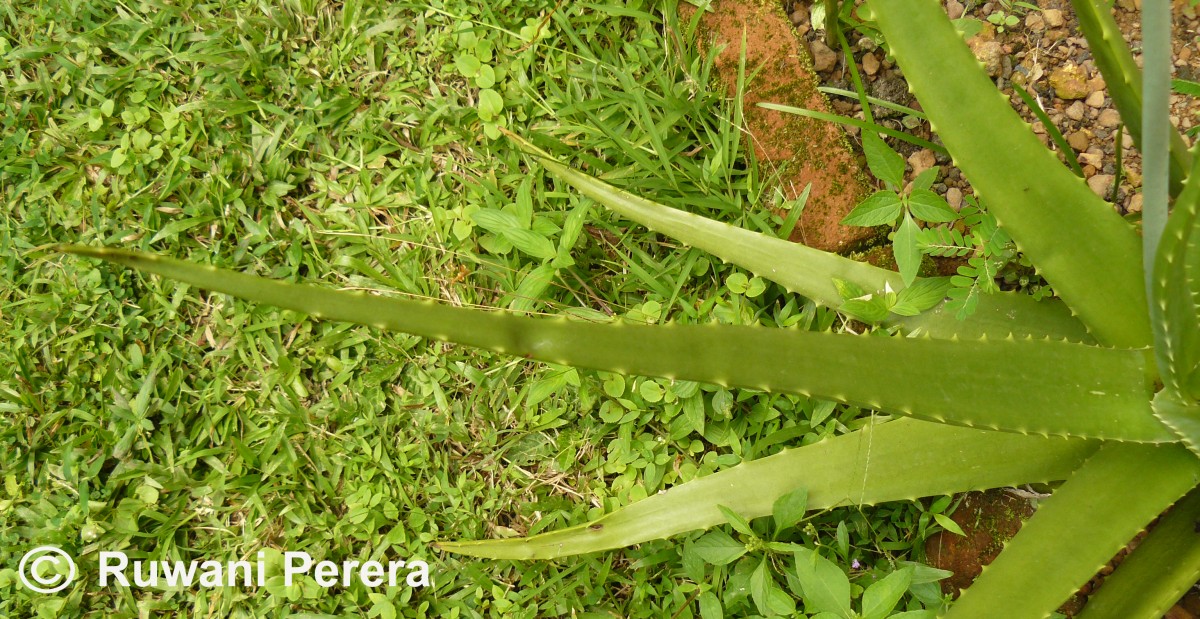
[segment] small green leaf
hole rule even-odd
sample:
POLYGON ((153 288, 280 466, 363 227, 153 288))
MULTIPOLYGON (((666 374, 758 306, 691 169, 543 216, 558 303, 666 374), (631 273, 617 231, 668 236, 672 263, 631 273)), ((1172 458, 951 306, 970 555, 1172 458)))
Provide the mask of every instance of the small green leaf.
POLYGON ((683 414, 692 429, 696 432, 701 434, 704 432, 706 419, 703 397, 698 395, 683 400, 683 414))
POLYGON ((935 166, 927 169, 922 172, 913 180, 912 184, 914 190, 929 190, 933 183, 937 178, 939 172, 939 168, 935 166))
POLYGON ((734 529, 750 537, 757 538, 749 523, 744 517, 723 505, 717 505, 719 510, 734 529))
POLYGON ((835 277, 832 281, 839 296, 842 300, 846 300, 853 299, 865 296, 866 292, 863 288, 852 282, 836 278, 835 277))
POLYGON ((470 78, 474 77, 478 74, 482 64, 478 58, 471 54, 463 52, 457 55, 455 61, 456 68, 463 77, 470 78))
POLYGON ((746 297, 754 298, 763 293, 766 289, 766 282, 760 277, 755 276, 749 280, 746 292, 744 293, 746 297))
POLYGON ((651 403, 656 403, 662 400, 664 393, 663 387, 655 381, 651 380, 645 380, 639 387, 639 393, 646 402, 651 403))
POLYGON ((906 213, 900 226, 893 235, 893 249, 895 260, 902 278, 906 286, 911 286, 916 278, 921 263, 921 253, 916 240, 918 228, 915 222, 910 215, 906 213))
POLYGON ((890 310, 883 296, 879 295, 873 295, 868 298, 852 299, 845 302, 838 308, 840 312, 869 324, 876 324, 887 318, 890 310))
POLYGON ((844 520, 839 522, 836 531, 836 540, 839 554, 843 559, 848 558, 849 552, 849 536, 848 529, 844 520))
POLYGON ((559 245, 558 249, 560 254, 565 257, 569 257, 570 252, 578 240, 582 230, 584 222, 590 211, 587 201, 581 201, 574 207, 568 215, 563 227, 563 231, 559 237, 559 245))
POLYGON ((904 158, 892 149, 874 132, 868 131, 863 133, 863 147, 869 168, 876 177, 895 188, 902 187, 905 165, 904 158))
POLYGON ((496 78, 495 71, 489 64, 482 64, 478 73, 475 77, 476 86, 480 88, 490 88, 496 84, 496 78))
POLYGON ((937 523, 944 529, 957 535, 965 537, 965 534, 961 527, 948 516, 941 513, 934 513, 933 516, 937 523))
POLYGON ((111 99, 107 99, 101 104, 100 109, 102 114, 107 117, 111 117, 114 111, 115 106, 115 102, 111 99))
POLYGON ((602 383, 603 389, 606 394, 613 398, 619 398, 624 395, 626 384, 624 376, 615 373, 609 375, 602 383))
POLYGON ((514 215, 510 213, 496 209, 482 208, 470 214, 470 218, 479 226, 490 232, 497 234, 502 234, 504 230, 521 228, 520 220, 514 215))
POLYGON ((863 594, 862 603, 862 613, 863 619, 886 619, 907 590, 911 582, 912 570, 905 568, 893 572, 881 580, 869 586, 863 594))
POLYGON ((781 496, 773 502, 772 513, 776 536, 785 529, 793 526, 803 518, 807 510, 807 502, 808 496, 807 489, 801 488, 781 496))
POLYGON ((851 593, 849 580, 846 575, 837 565, 822 557, 815 551, 805 548, 796 552, 797 575, 804 593, 805 612, 830 612, 842 617, 853 617, 850 602, 851 593))
POLYGON ((486 88, 479 91, 479 100, 477 106, 479 116, 481 120, 488 121, 494 120, 504 110, 504 101, 500 94, 490 88, 486 88))
POLYGON ((529 255, 542 259, 551 259, 556 257, 557 252, 552 242, 544 236, 530 230, 508 228, 500 232, 518 249, 529 255))
POLYGON ((723 608, 719 598, 712 592, 706 591, 699 596, 700 615, 701 619, 724 619, 723 608))
POLYGON ((936 611, 929 609, 924 610, 908 611, 892 615, 887 619, 937 619, 936 611))
POLYGON ((725 565, 737 559, 746 553, 746 548, 744 544, 735 540, 722 530, 715 530, 706 534, 697 540, 693 546, 693 550, 705 562, 714 565, 725 565))
POLYGON ((844 225, 851 225, 868 227, 891 224, 901 215, 903 202, 900 196, 894 192, 885 190, 876 192, 867 198, 856 207, 840 222, 844 225))
POLYGON ((1191 96, 1200 96, 1200 83, 1182 79, 1173 79, 1171 82, 1171 88, 1174 92, 1191 96))
POLYGON ((734 272, 726 278, 726 287, 732 292, 736 294, 744 294, 748 289, 748 285, 749 279, 744 273, 734 272))
POLYGON ((750 588, 751 596, 760 613, 766 616, 781 615, 793 616, 796 611, 794 600, 778 586, 771 574, 769 561, 765 556, 750 577, 750 588))
POLYGON ((937 277, 933 278, 923 278, 898 293, 897 303, 890 308, 891 312, 899 315, 912 316, 932 308, 943 301, 952 285, 950 277, 937 277))
POLYGON ((919 219, 934 223, 944 223, 956 220, 959 216, 941 196, 927 189, 915 189, 908 195, 908 205, 912 214, 919 219))
POLYGON ((371 610, 367 617, 377 617, 380 619, 395 619, 397 616, 396 608, 388 596, 382 593, 367 593, 372 605, 371 610))

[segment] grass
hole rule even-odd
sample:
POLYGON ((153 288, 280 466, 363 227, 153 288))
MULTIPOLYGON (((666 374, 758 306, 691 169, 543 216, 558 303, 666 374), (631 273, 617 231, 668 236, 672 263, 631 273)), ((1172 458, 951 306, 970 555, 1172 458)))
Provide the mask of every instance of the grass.
MULTIPOLYGON (((709 87, 712 59, 694 50, 695 24, 675 23, 673 4, 516 2, 373 3, 312 0, 81 4, 57 0, 23 10, 0 8, 0 329, 0 363, 13 370, 0 377, 0 615, 18 617, 232 616, 691 617, 700 612, 700 594, 715 593, 727 617, 756 613, 747 585, 759 558, 714 568, 695 559, 690 538, 554 563, 483 562, 436 553, 434 540, 529 534, 578 522, 718 468, 858 427, 860 411, 800 398, 533 364, 404 336, 318 321, 46 251, 56 242, 127 246, 282 278, 430 298, 448 303, 610 319, 841 327, 841 318, 744 273, 613 218, 540 174, 497 135, 534 126, 542 145, 609 180, 662 201, 771 233, 784 222, 737 126, 737 105, 709 87), (97 588, 95 553, 111 549, 150 559, 246 559, 265 549, 303 551, 334 561, 420 557, 431 564, 430 589, 352 587, 327 591, 308 581, 256 590, 97 588), (77 559, 84 577, 56 597, 34 594, 16 582, 15 568, 26 548, 59 544, 77 559)), ((933 530, 930 507, 915 504, 826 512, 810 517, 788 537, 833 557, 865 585, 898 557, 920 558, 922 536, 933 530)), ((938 603, 935 583, 910 593, 908 608, 938 603)), ((794 574, 774 576, 795 592, 794 574)))

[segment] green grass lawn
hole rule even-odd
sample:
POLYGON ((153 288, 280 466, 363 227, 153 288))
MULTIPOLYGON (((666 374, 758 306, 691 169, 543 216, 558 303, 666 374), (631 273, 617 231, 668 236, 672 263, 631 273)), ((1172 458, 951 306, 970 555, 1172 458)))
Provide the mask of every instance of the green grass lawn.
MULTIPOLYGON (((783 224, 769 180, 748 158, 735 102, 710 85, 711 58, 695 48, 695 24, 677 22, 674 2, 437 2, 428 4, 323 0, 74 2, 54 0, 0 6, 0 330, 0 475, 0 617, 426 617, 713 617, 758 615, 763 586, 800 599, 794 573, 759 550, 726 565, 708 565, 693 549, 699 533, 623 551, 541 563, 482 561, 439 552, 433 541, 524 535, 575 524, 699 475, 861 426, 860 410, 796 397, 555 367, 359 327, 319 321, 48 250, 61 242, 134 248, 284 279, 435 299, 445 303, 592 318, 842 328, 842 318, 757 278, 614 217, 551 179, 499 135, 513 129, 589 172, 670 205, 695 210, 754 230, 777 231, 783 224), (265 588, 97 588, 97 554, 120 549, 133 558, 231 561, 300 550, 331 561, 421 558, 430 564, 432 587, 322 588, 309 578, 285 587, 274 571, 265 588), (15 570, 26 549, 58 545, 77 559, 82 576, 55 596, 22 587, 15 570)), ((865 587, 900 558, 914 558, 945 502, 811 513, 787 538, 821 550, 865 587)), ((936 583, 914 585, 903 605, 938 604, 936 583)))

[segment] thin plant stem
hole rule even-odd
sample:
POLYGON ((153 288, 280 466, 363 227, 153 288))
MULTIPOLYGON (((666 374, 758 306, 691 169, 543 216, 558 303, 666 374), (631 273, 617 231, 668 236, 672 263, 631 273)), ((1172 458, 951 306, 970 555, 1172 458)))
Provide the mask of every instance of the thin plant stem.
POLYGON ((838 0, 824 0, 825 14, 826 45, 834 50, 838 44, 838 36, 837 34, 840 30, 839 18, 840 4, 838 0))

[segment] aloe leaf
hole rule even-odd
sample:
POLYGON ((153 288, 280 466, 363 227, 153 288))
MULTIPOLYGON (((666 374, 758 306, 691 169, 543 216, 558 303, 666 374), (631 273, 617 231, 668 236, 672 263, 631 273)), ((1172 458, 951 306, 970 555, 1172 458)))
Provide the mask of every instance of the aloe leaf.
MULTIPOLYGON (((810 248, 803 245, 757 233, 659 204, 622 190, 558 162, 532 144, 510 133, 509 137, 529 154, 536 156, 547 170, 583 194, 619 214, 663 234, 727 260, 823 305, 838 308, 844 302, 832 280, 837 279, 849 281, 870 292, 882 292, 886 286, 898 291, 905 287, 898 273, 810 248)), ((1077 342, 1093 342, 1082 323, 1073 317, 1067 307, 1057 300, 1037 301, 1028 296, 1015 293, 997 293, 983 296, 970 320, 962 321, 939 307, 914 317, 891 315, 883 321, 885 325, 899 325, 907 331, 939 338, 961 337, 974 339, 983 336, 1050 337, 1077 342)))
POLYGON ((1156 360, 1160 374, 1167 388, 1180 396, 1188 395, 1189 377, 1200 362, 1200 324, 1196 321, 1200 310, 1197 300, 1200 293, 1200 173, 1200 157, 1167 222, 1155 259, 1151 291, 1153 302, 1150 306, 1150 313, 1154 329, 1156 360))
POLYGON ((751 231, 662 205, 620 189, 558 162, 547 153, 520 137, 510 133, 508 137, 527 153, 536 157, 545 169, 583 194, 619 214, 654 230, 741 266, 784 287, 788 291, 798 293, 825 305, 836 308, 843 301, 833 282, 834 278, 850 281, 869 291, 881 291, 887 286, 897 289, 903 287, 899 274, 796 243, 751 231))
POLYGON ((675 487, 610 513, 588 524, 521 539, 440 543, 442 549, 475 556, 508 559, 543 559, 613 549, 717 525, 726 521, 718 506, 728 506, 747 518, 770 515, 775 499, 799 488, 807 488, 809 510, 853 504, 867 504, 1064 478, 1095 450, 1098 443, 1076 439, 1048 438, 979 431, 907 419, 900 419, 750 462, 675 487))
POLYGON ((1151 267, 1156 261, 1158 247, 1168 218, 1169 150, 1171 127, 1169 119, 1169 105, 1171 68, 1171 11, 1170 0, 1147 0, 1142 11, 1143 59, 1144 64, 1142 126, 1143 139, 1142 156, 1144 204, 1142 222, 1143 249, 1147 295, 1151 296, 1153 274, 1151 267))
POLYGON ((1027 295, 1013 292, 995 292, 979 296, 975 312, 965 320, 959 320, 954 312, 943 303, 914 317, 889 316, 883 324, 899 325, 908 334, 922 334, 941 339, 959 338, 974 339, 981 337, 1004 337, 1010 335, 1017 337, 1046 337, 1074 342, 1091 343, 1095 341, 1080 321, 1071 315, 1070 310, 1057 299, 1038 301, 1027 295))
POLYGON ((1200 309, 1197 300, 1200 296, 1200 175, 1200 158, 1176 203, 1174 211, 1167 222, 1155 259, 1150 291, 1153 299, 1149 309, 1154 330, 1156 363, 1165 388, 1156 396, 1154 404, 1155 413, 1176 431, 1187 445, 1195 449, 1200 448, 1200 411, 1192 385, 1193 377, 1200 362, 1200 326, 1197 319, 1200 309))
POLYGON ((1153 341, 1145 306, 1146 295, 1140 262, 1129 257, 1141 255, 1140 237, 1119 215, 1067 169, 1036 138, 995 87, 935 0, 871 0, 869 5, 912 90, 960 168, 1004 228, 1064 300, 1100 340, 1115 346, 1142 347, 1153 341))
MULTIPOLYGON (((1092 0, 1072 0, 1071 4, 1088 43, 1088 48, 1096 65, 1104 78, 1107 90, 1137 148, 1142 149, 1143 126, 1142 74, 1112 14, 1110 5, 1092 0)), ((1170 127, 1170 190, 1172 195, 1176 195, 1181 191, 1187 172, 1192 167, 1192 156, 1183 137, 1174 129, 1170 127)))
POLYGON ((1195 529, 1200 517, 1200 490, 1193 490, 1165 515, 1088 600, 1083 610, 1075 619, 1159 619, 1200 579, 1200 538, 1195 529))
POLYGON ((622 373, 710 382, 731 386, 816 396, 883 411, 961 425, 1026 433, 1155 442, 1174 440, 1174 436, 1150 412, 1144 380, 1146 358, 1142 352, 1041 340, 959 341, 924 338, 877 337, 727 325, 645 325, 534 318, 503 312, 484 312, 423 301, 390 298, 284 282, 138 252, 73 246, 64 251, 100 258, 212 290, 305 313, 318 318, 350 322, 442 340, 553 363, 622 373))
POLYGON ((1108 442, 1045 501, 996 559, 950 609, 945 619, 1007 619, 1013 617, 1046 617, 1105 565, 1126 543, 1162 511, 1195 486, 1200 477, 1200 461, 1181 445, 1151 446, 1108 442))
POLYGON ((1200 442, 1196 441, 1200 434, 1200 405, 1193 400, 1186 399, 1168 390, 1164 389, 1156 394, 1152 402, 1153 413, 1175 432, 1182 440, 1183 444, 1200 456, 1200 442))

